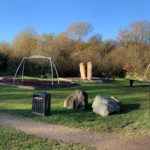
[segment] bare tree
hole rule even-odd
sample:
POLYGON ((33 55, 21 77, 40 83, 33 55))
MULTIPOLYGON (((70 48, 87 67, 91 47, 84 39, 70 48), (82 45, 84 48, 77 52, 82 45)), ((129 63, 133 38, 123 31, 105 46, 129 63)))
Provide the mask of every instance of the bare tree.
POLYGON ((78 22, 80 23, 75 23, 71 25, 67 28, 67 33, 71 39, 75 40, 79 40, 80 41, 84 39, 82 38, 85 38, 93 29, 93 28, 89 23, 85 22, 78 22))
POLYGON ((121 40, 126 42, 131 41, 137 42, 150 43, 150 23, 147 21, 138 21, 140 22, 135 22, 129 25, 129 27, 121 31, 120 31, 119 35, 121 40))
POLYGON ((89 38, 88 42, 92 44, 98 44, 102 43, 102 38, 100 34, 97 34, 93 35, 93 36, 89 38))

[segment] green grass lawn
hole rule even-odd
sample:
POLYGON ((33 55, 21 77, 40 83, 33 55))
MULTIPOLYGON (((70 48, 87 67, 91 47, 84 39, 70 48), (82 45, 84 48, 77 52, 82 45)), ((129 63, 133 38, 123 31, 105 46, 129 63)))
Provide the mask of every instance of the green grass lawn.
POLYGON ((6 127, 4 127, 0 125, 0 149, 3 150, 30 150, 28 149, 37 150, 88 150, 92 149, 87 146, 83 146, 79 144, 68 144, 54 140, 43 139, 38 137, 36 137, 32 135, 28 135, 10 128, 6 127))
POLYGON ((36 120, 43 121, 48 123, 57 124, 61 124, 74 127, 85 128, 96 131, 103 131, 107 132, 112 131, 124 131, 127 133, 138 133, 141 131, 148 132, 150 128, 149 110, 148 95, 148 85, 145 83, 135 83, 133 87, 129 87, 129 81, 121 79, 117 79, 109 83, 96 84, 86 83, 74 86, 75 87, 68 88, 50 89, 46 91, 52 94, 51 111, 51 116, 37 116, 31 113, 32 101, 32 94, 39 90, 33 90, 21 89, 14 87, 4 86, 0 86, 0 111, 23 116, 31 118, 36 120), (121 102, 121 114, 114 114, 110 116, 106 117, 102 117, 93 113, 91 107, 94 97, 98 94, 109 96, 113 95, 118 97, 121 102), (68 110, 63 108, 63 103, 66 97, 72 92, 77 89, 81 89, 86 91, 89 95, 89 109, 86 111, 78 111, 68 110))

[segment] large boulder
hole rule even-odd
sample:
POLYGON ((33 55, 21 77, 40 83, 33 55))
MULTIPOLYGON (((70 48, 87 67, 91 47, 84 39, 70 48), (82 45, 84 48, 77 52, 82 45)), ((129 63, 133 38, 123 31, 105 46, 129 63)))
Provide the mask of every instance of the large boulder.
POLYGON ((88 105, 88 94, 86 92, 79 90, 74 91, 71 95, 68 96, 64 102, 64 107, 70 109, 76 109, 83 110, 87 109, 88 105))
POLYGON ((120 102, 118 98, 113 96, 111 97, 106 97, 99 95, 97 95, 94 100, 93 105, 92 103, 93 112, 102 116, 107 116, 111 114, 116 112, 119 113, 120 111, 120 102))

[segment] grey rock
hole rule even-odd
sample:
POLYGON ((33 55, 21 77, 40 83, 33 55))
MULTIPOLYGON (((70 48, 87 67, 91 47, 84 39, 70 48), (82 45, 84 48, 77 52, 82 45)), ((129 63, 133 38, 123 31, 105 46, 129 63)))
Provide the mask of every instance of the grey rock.
POLYGON ((70 109, 76 109, 83 110, 87 109, 88 105, 88 94, 86 92, 79 90, 74 91, 71 95, 68 96, 64 102, 64 107, 70 109))
POLYGON ((94 100, 93 105, 92 103, 93 112, 102 116, 107 116, 115 112, 118 112, 119 114, 120 110, 120 102, 118 98, 113 96, 109 97, 101 96, 102 95, 97 95, 94 100))
POLYGON ((45 76, 47 78, 51 78, 52 77, 50 73, 46 73, 45 76))
POLYGON ((50 78, 51 76, 51 74, 48 73, 40 75, 40 78, 50 78))

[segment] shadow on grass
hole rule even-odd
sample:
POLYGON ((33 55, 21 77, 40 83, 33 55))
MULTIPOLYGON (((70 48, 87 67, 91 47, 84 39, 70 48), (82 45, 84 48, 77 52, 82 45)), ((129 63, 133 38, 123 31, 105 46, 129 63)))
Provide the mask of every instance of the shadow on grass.
MULTIPOLYGON (((92 104, 88 104, 88 108, 85 110, 78 110, 68 109, 61 107, 56 108, 58 107, 51 107, 50 110, 50 114, 48 116, 58 115, 62 114, 60 115, 71 115, 82 114, 80 115, 85 114, 91 112, 92 112, 92 104)), ((32 109, 1 109, 0 112, 6 112, 8 113, 21 115, 26 116, 36 116, 36 115, 32 113, 32 109)))
POLYGON ((120 114, 125 114, 132 111, 139 109, 140 109, 140 104, 136 103, 138 104, 121 104, 121 110, 120 114))
POLYGON ((76 124, 81 123, 85 121, 87 122, 88 121, 95 121, 97 116, 95 116, 97 115, 91 112, 93 111, 82 111, 76 110, 60 109, 52 109, 49 115, 45 116, 37 115, 33 114, 31 110, 25 109, 24 110, 18 109, 10 110, 11 109, 7 110, 0 110, 0 112, 9 113, 13 115, 21 116, 37 120, 41 121, 39 120, 49 123, 64 124, 68 125, 66 124, 73 124, 71 123, 76 124))
MULTIPOLYGON (((70 116, 73 116, 74 114, 74 117, 81 116, 79 117, 84 117, 85 120, 85 117, 89 117, 86 115, 90 115, 91 113, 95 114, 92 111, 92 104, 90 104, 92 103, 88 104, 88 108, 85 110, 78 110, 66 109, 61 107, 55 108, 57 107, 53 108, 53 106, 50 111, 50 114, 47 116, 53 116, 57 115, 56 116, 61 115, 68 116, 66 115, 70 116)), ((32 113, 32 109, 1 109, 0 112, 5 112, 13 114, 22 115, 28 117, 33 117, 38 116, 32 113)), ((127 114, 129 112, 136 110, 140 108, 140 104, 121 104, 121 110, 119 114, 127 114)), ((113 113, 115 114, 111 114, 114 115, 118 113, 113 113)))

